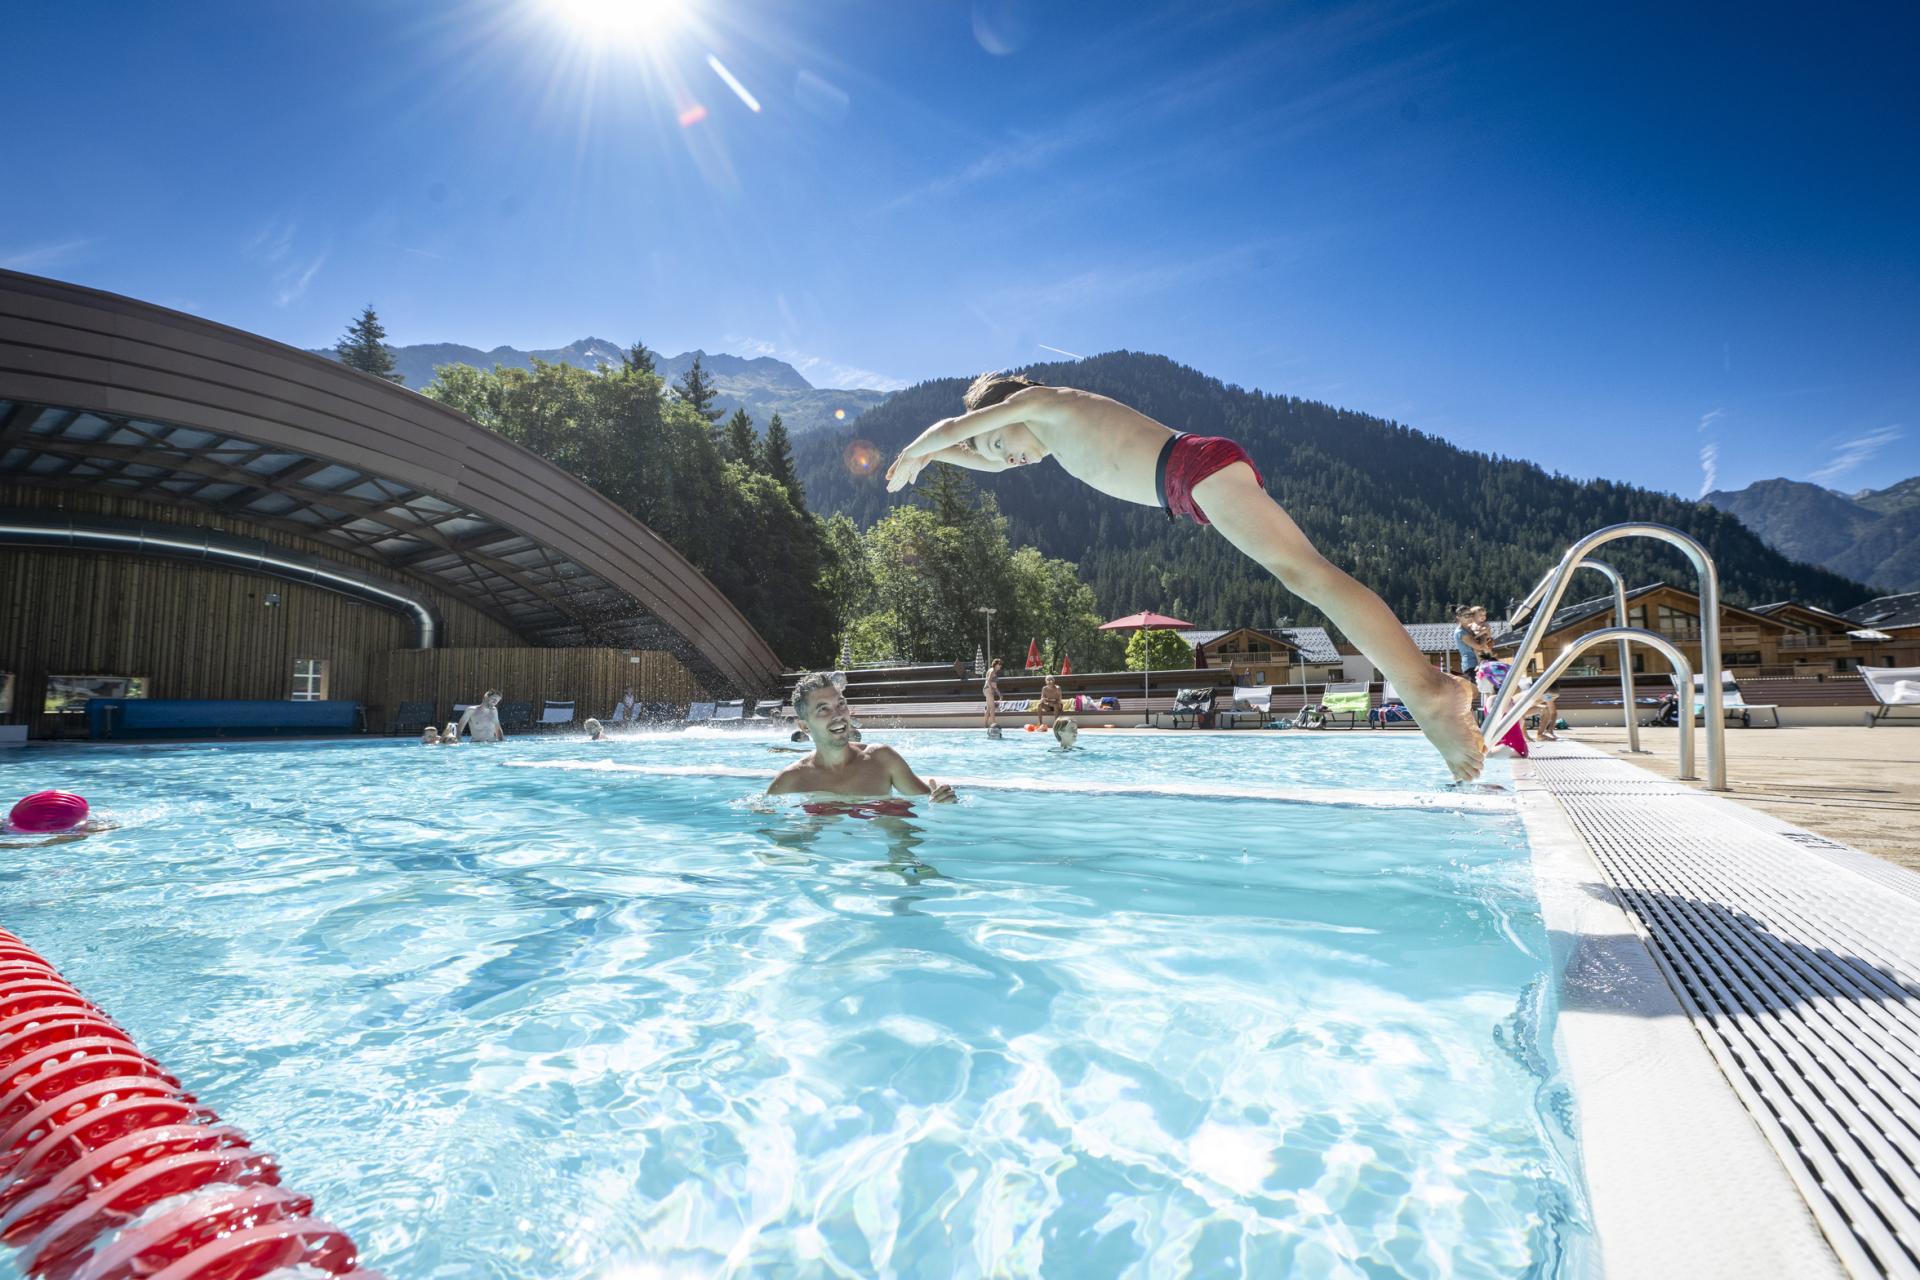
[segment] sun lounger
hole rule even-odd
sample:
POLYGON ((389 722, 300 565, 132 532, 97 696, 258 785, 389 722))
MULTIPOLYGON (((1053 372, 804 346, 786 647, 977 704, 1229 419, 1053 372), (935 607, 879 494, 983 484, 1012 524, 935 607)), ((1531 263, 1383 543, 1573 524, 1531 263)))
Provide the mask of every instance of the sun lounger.
POLYGON ((1371 697, 1368 682, 1331 683, 1325 686, 1321 703, 1326 710, 1326 721, 1330 723, 1341 717, 1345 717, 1349 728, 1356 727, 1371 709, 1371 697))
POLYGON ((562 702, 547 700, 538 723, 540 728, 545 729, 554 727, 569 726, 573 723, 575 702, 571 701, 562 702))
POLYGON ((1270 685, 1257 686, 1235 686, 1231 708, 1218 712, 1217 723, 1220 728, 1236 728, 1249 721, 1254 728, 1265 728, 1271 713, 1271 701, 1274 687, 1270 685))
MULTIPOLYGON (((1745 701, 1730 671, 1722 671, 1720 675, 1724 716, 1729 719, 1738 718, 1744 727, 1753 727, 1754 712, 1765 712, 1771 717, 1768 727, 1780 728, 1779 709, 1776 704, 1753 704, 1745 701)), ((1693 713, 1697 718, 1705 714, 1705 674, 1694 675, 1693 713)), ((1670 677, 1677 691, 1679 685, 1677 674, 1670 677)))
POLYGON ((1216 690, 1210 688, 1191 688, 1177 690, 1172 708, 1160 714, 1170 718, 1172 728, 1181 728, 1183 719, 1187 728, 1197 728, 1212 714, 1216 690))
POLYGON ((626 725, 637 722, 639 718, 639 705, 635 702, 622 699, 602 721, 603 726, 626 725))
POLYGON ((757 702, 751 719, 776 719, 785 718, 789 704, 785 699, 775 698, 773 699, 762 699, 757 702))
POLYGON ((498 707, 500 722, 503 731, 530 729, 534 726, 532 702, 501 702, 498 707))
POLYGON ((694 702, 689 705, 684 721, 688 724, 693 724, 710 722, 715 718, 716 706, 715 702, 694 702))
POLYGON ((405 733, 417 733, 426 726, 435 723, 435 704, 431 701, 409 701, 400 703, 387 729, 389 735, 405 733))
POLYGON ((1859 672, 1869 692, 1878 705, 1877 709, 1868 715, 1867 723, 1870 727, 1883 720, 1892 720, 1895 711, 1901 708, 1920 711, 1920 667, 1892 668, 1875 668, 1860 666, 1859 672))
POLYGON ((739 721, 745 718, 744 700, 733 700, 717 703, 712 719, 716 722, 729 721, 739 721))
POLYGON ((1391 725, 1402 725, 1417 728, 1417 723, 1391 681, 1383 681, 1382 705, 1367 712, 1368 723, 1375 728, 1385 728, 1391 725))

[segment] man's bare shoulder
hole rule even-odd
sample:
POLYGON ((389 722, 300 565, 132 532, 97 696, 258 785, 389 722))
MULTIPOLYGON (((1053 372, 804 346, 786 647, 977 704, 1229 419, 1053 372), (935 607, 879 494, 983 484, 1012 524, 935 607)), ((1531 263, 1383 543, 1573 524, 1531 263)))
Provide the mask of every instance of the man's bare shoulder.
POLYGON ((805 758, 792 762, 777 773, 770 783, 767 790, 767 794, 780 794, 809 789, 805 785, 815 768, 817 758, 810 753, 805 758))

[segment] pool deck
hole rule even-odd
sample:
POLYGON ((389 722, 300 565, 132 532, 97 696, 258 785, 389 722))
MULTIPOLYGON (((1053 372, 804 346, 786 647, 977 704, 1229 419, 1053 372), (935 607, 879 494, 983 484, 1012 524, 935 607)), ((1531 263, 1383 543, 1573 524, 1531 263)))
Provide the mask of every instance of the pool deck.
POLYGON ((1604 744, 1543 743, 1514 771, 1563 990, 1560 1041, 1573 1085, 1603 1261, 1609 1275, 1920 1277, 1920 875, 1774 816, 1648 771, 1604 744))
MULTIPOLYGON (((1920 724, 1897 724, 1874 727, 1787 727, 1776 730, 1731 728, 1726 732, 1729 797, 1779 819, 1874 854, 1911 870, 1920 871, 1920 724)), ((1563 738, 1619 754, 1619 758, 1671 779, 1677 772, 1677 731, 1670 728, 1642 728, 1643 755, 1625 756, 1626 729, 1584 727, 1561 732, 1563 738)), ((1696 734, 1696 751, 1704 752, 1704 735, 1696 734)))

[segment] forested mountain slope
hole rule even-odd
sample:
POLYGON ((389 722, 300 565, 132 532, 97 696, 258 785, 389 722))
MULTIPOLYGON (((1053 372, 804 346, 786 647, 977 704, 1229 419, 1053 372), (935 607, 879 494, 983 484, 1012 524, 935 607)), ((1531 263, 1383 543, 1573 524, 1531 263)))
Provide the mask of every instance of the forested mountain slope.
MULTIPOLYGON (((1735 602, 1756 603, 1790 597, 1830 608, 1847 608, 1869 595, 1858 583, 1780 555, 1734 519, 1704 504, 1611 481, 1581 481, 1548 473, 1530 462, 1464 451, 1436 437, 1366 415, 1308 401, 1230 387, 1162 356, 1121 352, 1029 370, 1043 381, 1111 395, 1180 430, 1237 438, 1256 460, 1273 494, 1329 558, 1378 591, 1402 619, 1435 621, 1454 600, 1484 601, 1497 615, 1582 534, 1615 522, 1649 519, 1700 537, 1716 557, 1727 594, 1735 602)), ((977 479, 1010 518, 1013 540, 1075 563, 1110 617, 1146 607, 1171 612, 1203 626, 1315 622, 1320 617, 1213 532, 1104 496, 1074 481, 1051 463, 977 479)), ((886 495, 882 473, 894 453, 933 421, 958 413, 965 379, 934 380, 898 393, 848 427, 818 432, 795 441, 796 460, 810 507, 822 514, 843 510, 863 526, 909 495, 886 495)), ((1610 545, 1603 554, 1633 582, 1693 580, 1680 555, 1637 541, 1610 545)), ((1598 590, 1598 580, 1584 577, 1573 589, 1582 596, 1598 590)))
POLYGON ((1740 490, 1709 492, 1703 500, 1738 519, 1769 545, 1786 554, 1893 592, 1920 590, 1920 477, 1913 477, 1880 491, 1864 490, 1848 496, 1812 483, 1781 478, 1759 481, 1740 490))

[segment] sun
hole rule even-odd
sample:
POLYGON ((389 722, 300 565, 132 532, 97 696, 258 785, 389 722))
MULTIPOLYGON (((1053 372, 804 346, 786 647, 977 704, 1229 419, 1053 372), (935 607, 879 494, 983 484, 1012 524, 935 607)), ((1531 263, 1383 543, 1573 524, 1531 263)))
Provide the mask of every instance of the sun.
POLYGON ((691 7, 687 0, 546 0, 549 7, 579 38, 608 44, 646 47, 674 34, 687 24, 691 7))

